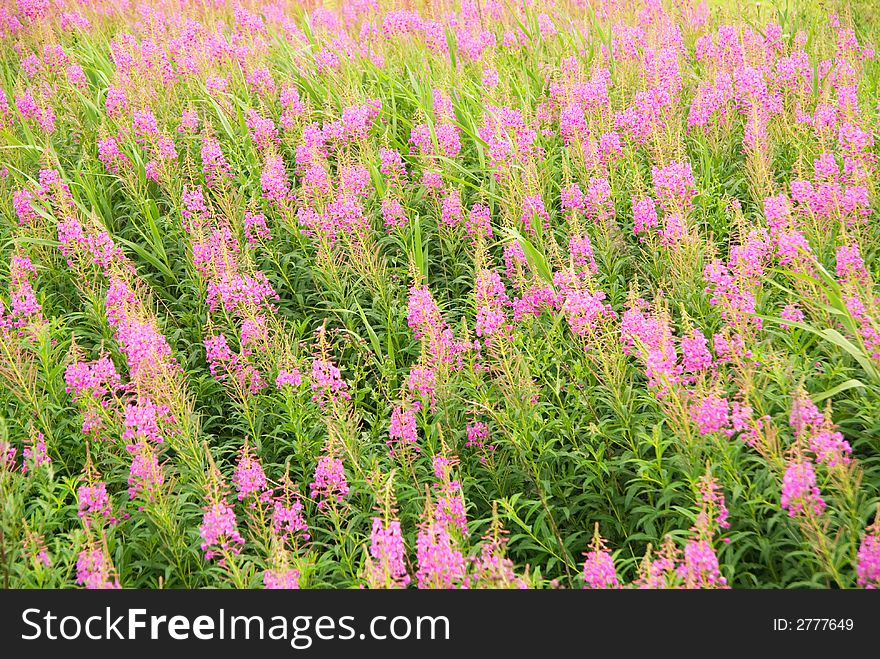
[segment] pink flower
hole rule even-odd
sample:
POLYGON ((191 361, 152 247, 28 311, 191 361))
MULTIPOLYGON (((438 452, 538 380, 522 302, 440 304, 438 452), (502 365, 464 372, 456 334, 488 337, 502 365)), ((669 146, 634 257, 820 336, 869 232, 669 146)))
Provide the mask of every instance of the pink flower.
POLYGON ((125 405, 124 422, 125 429, 122 436, 126 440, 132 440, 136 438, 147 440, 157 443, 163 443, 162 424, 172 425, 174 420, 168 407, 163 405, 156 406, 148 397, 139 397, 135 402, 125 405))
POLYGON ((600 328, 610 318, 614 318, 616 315, 611 306, 604 302, 606 296, 605 292, 600 290, 593 292, 583 289, 577 284, 569 286, 565 279, 565 272, 561 271, 555 274, 554 281, 561 290, 563 298, 562 309, 567 318, 573 332, 581 336, 588 336, 600 328))
POLYGON ((484 422, 478 422, 466 426, 466 430, 467 438, 466 447, 473 447, 482 448, 484 441, 488 438, 489 434, 488 425, 484 422))
POLYGON ((110 574, 112 566, 102 550, 96 548, 92 549, 87 548, 79 553, 76 566, 76 582, 88 589, 117 589, 121 587, 116 576, 111 580, 110 574))
POLYGON ((149 502, 153 502, 165 481, 165 476, 163 468, 159 462, 155 447, 147 444, 143 439, 134 445, 127 445, 126 450, 132 454, 132 460, 130 465, 128 482, 129 486, 128 491, 130 499, 134 499, 142 492, 149 502))
POLYGON ((24 474, 30 471, 34 471, 45 465, 50 465, 52 461, 48 454, 45 442, 45 438, 43 434, 39 432, 30 438, 30 446, 26 446, 23 450, 23 454, 24 462, 22 466, 22 473, 24 474))
POLYGON ((127 166, 129 160, 127 156, 122 153, 116 140, 112 136, 102 140, 98 140, 97 145, 99 158, 109 172, 118 174, 121 167, 127 166))
POLYGON ((271 240, 271 233, 267 225, 266 218, 262 213, 249 213, 245 213, 243 223, 247 240, 250 245, 257 245, 262 240, 271 240))
POLYGON ((407 382, 408 389, 423 399, 431 399, 433 408, 433 397, 437 382, 437 378, 435 370, 431 368, 412 367, 407 382))
POLYGON ((255 144, 259 150, 264 150, 271 146, 278 144, 278 133, 273 121, 271 119, 262 117, 256 110, 250 109, 247 116, 246 125, 255 144))
POLYGON ((863 259, 858 244, 854 243, 849 245, 843 245, 838 247, 836 253, 836 272, 838 279, 847 284, 866 285, 870 279, 863 259))
POLYGON ((290 568, 286 570, 274 570, 268 569, 264 571, 263 578, 264 589, 299 589, 300 570, 290 568))
POLYGON ((660 168, 656 166, 652 167, 652 179, 656 193, 665 212, 670 213, 688 210, 691 206, 691 198, 697 194, 696 187, 691 168, 690 163, 673 161, 667 166, 660 168))
POLYGON ((857 584, 861 587, 868 589, 880 589, 880 523, 876 523, 868 529, 861 543, 857 557, 857 584))
POLYGON ((594 274, 598 273, 598 268, 594 256, 592 245, 588 234, 572 235, 569 241, 569 252, 571 256, 573 265, 580 269, 581 274, 588 272, 594 274))
MULTIPOLYGON (((804 312, 800 309, 796 303, 786 305, 780 313, 780 317, 786 320, 797 322, 802 322, 804 319, 804 312)), ((780 328, 787 331, 791 326, 781 323, 780 328)))
POLYGON ((9 273, 10 285, 10 297, 11 309, 4 321, 17 328, 23 328, 29 324, 40 325, 45 323, 42 312, 42 306, 37 299, 33 284, 37 271, 29 257, 15 254, 10 259, 9 273))
POLYGON ((821 515, 825 509, 826 505, 824 500, 816 483, 816 478, 813 464, 808 460, 790 461, 784 475, 781 496, 781 508, 788 510, 789 516, 793 518, 800 514, 810 514, 821 515))
POLYGON ((302 383, 302 377, 299 369, 294 367, 295 368, 289 370, 285 369, 281 369, 278 374, 275 381, 276 386, 281 390, 285 386, 299 387, 302 383))
POLYGON ((481 81, 481 84, 488 89, 493 89, 500 84, 500 78, 498 72, 495 68, 488 67, 483 70, 481 81))
POLYGON ((400 153, 396 150, 384 147, 380 149, 380 171, 389 181, 401 185, 406 179, 406 168, 400 153))
POLYGON ((713 432, 723 432, 731 435, 729 411, 729 403, 726 399, 715 394, 709 394, 692 403, 689 410, 692 421, 698 426, 700 434, 704 435, 713 432))
POLYGON ((349 492, 349 487, 345 476, 344 465, 340 459, 327 455, 319 458, 314 474, 314 479, 310 486, 312 498, 317 500, 318 508, 324 508, 328 501, 340 503, 349 492))
POLYGON ((108 393, 114 393, 122 387, 122 382, 111 359, 106 355, 91 363, 87 362, 75 362, 67 367, 64 372, 64 381, 67 386, 65 390, 73 395, 73 399, 77 400, 85 395, 90 395, 100 400, 108 393))
POLYGON ((322 407, 328 400, 334 402, 339 398, 350 401, 351 395, 347 390, 349 386, 341 376, 340 369, 334 365, 331 361, 319 358, 315 358, 312 363, 311 384, 312 390, 316 392, 312 399, 322 407))
POLYGON ((829 415, 821 413, 804 391, 800 391, 794 399, 790 416, 790 424, 796 437, 807 442, 810 450, 815 456, 817 463, 824 464, 829 468, 833 468, 839 465, 848 465, 851 461, 852 447, 835 427, 829 415))
POLYGON ((286 130, 292 129, 296 124, 296 119, 306 113, 306 106, 301 99, 297 88, 291 85, 283 86, 280 93, 279 100, 283 110, 279 120, 280 125, 286 130))
POLYGON ((139 138, 139 142, 159 135, 159 129, 157 119, 151 110, 148 108, 144 110, 134 110, 133 117, 132 127, 134 134, 139 138))
POLYGON ((434 297, 426 286, 414 284, 410 289, 408 297, 407 318, 408 325, 413 331, 415 338, 422 341, 428 348, 428 366, 432 368, 440 364, 452 364, 455 357, 460 351, 460 346, 455 342, 453 334, 442 315, 434 297))
POLYGON ((93 485, 82 485, 77 489, 78 507, 78 516, 83 519, 88 527, 93 522, 100 518, 104 518, 111 524, 115 524, 116 520, 112 514, 112 507, 109 495, 103 482, 99 482, 93 485))
POLYGON ((445 524, 427 522, 418 533, 416 544, 416 551, 418 568, 415 575, 419 589, 448 589, 466 586, 466 562, 462 553, 455 545, 445 524))
POLYGON ((86 76, 81 66, 74 64, 67 68, 66 75, 68 82, 75 87, 83 91, 86 90, 88 83, 86 76))
POLYGON ((544 202, 540 195, 527 195, 523 201, 523 210, 521 220, 527 231, 533 235, 536 233, 535 224, 539 224, 544 229, 550 229, 550 218, 548 213, 545 208, 544 202))
MULTIPOLYGON (((639 235, 659 226, 659 222, 654 201, 650 197, 646 197, 633 204, 633 213, 634 223, 633 230, 634 234, 639 235)), ((641 240, 645 240, 642 236, 641 240)))
POLYGON ((498 273, 492 270, 481 270, 477 276, 475 291, 477 309, 476 313, 475 332, 477 336, 483 337, 487 340, 496 335, 504 332, 508 329, 507 324, 506 309, 510 303, 504 286, 498 273))
POLYGON ((264 198, 276 205, 281 207, 288 198, 290 193, 290 188, 283 160, 280 155, 269 155, 266 159, 264 167, 260 177, 260 180, 264 198))
POLYGON ((303 505, 296 495, 290 500, 279 497, 274 500, 272 515, 272 529, 283 541, 298 534, 306 541, 310 539, 309 527, 303 514, 303 505))
MULTIPOLYGON (((389 429, 389 438, 386 442, 393 456, 395 449, 395 440, 408 444, 416 445, 418 441, 417 429, 415 416, 412 409, 408 409, 398 406, 393 406, 389 429)), ((420 452, 420 447, 414 446, 415 452, 420 452)))
POLYGON ((240 453, 239 459, 236 465, 233 477, 233 484, 237 492, 238 501, 243 501, 255 494, 258 498, 262 499, 269 489, 266 477, 258 458, 251 454, 249 447, 246 443, 240 453))
POLYGON ((710 543, 706 540, 691 540, 685 545, 683 560, 676 570, 677 576, 683 580, 686 588, 727 588, 727 580, 721 574, 717 556, 710 543))
POLYGON ((472 566, 472 576, 469 580, 469 586, 475 588, 497 589, 504 588, 527 589, 528 585, 525 579, 518 576, 515 572, 513 562, 505 556, 505 538, 491 538, 482 544, 478 556, 471 558, 472 566))
POLYGON ((390 198, 382 201, 381 211, 384 223, 387 229, 400 228, 405 227, 408 221, 406 215, 405 208, 395 199, 390 198))
POLYGON ((602 549, 596 549, 587 555, 583 568, 584 588, 591 589, 616 589, 621 587, 612 555, 607 551, 602 549))
POLYGON ((199 532, 202 539, 201 548, 205 553, 205 559, 210 560, 229 551, 232 555, 239 553, 244 540, 237 529, 236 515, 230 506, 223 500, 206 506, 199 532))
POLYGON ((449 192, 442 201, 441 220, 443 224, 449 227, 454 227, 460 224, 463 218, 463 209, 459 192, 455 190, 449 192))
POLYGON ((391 520, 387 525, 378 517, 374 517, 371 534, 370 549, 370 557, 367 562, 367 580, 370 588, 405 588, 410 582, 410 578, 407 572, 405 561, 406 553, 399 520, 391 520))
POLYGON ((124 90, 118 87, 111 86, 107 91, 105 102, 105 109, 109 117, 114 118, 118 118, 128 110, 128 104, 124 90))
POLYGON ((13 200, 13 208, 16 214, 20 226, 29 226, 39 219, 39 215, 33 207, 33 203, 35 196, 30 190, 22 189, 14 192, 12 196, 13 200))
POLYGON ((206 135, 203 140, 201 149, 202 169, 205 180, 208 187, 213 187, 232 177, 232 170, 222 151, 219 141, 212 136, 206 135))
POLYGON ((692 329, 690 336, 682 336, 680 343, 682 355, 682 365, 685 372, 694 373, 698 373, 712 368, 713 364, 713 359, 708 347, 708 343, 704 334, 698 329, 692 329))
POLYGON ((698 516, 694 527, 696 531, 700 533, 700 537, 708 538, 713 535, 712 523, 716 524, 721 529, 728 529, 730 525, 728 518, 729 512, 726 506, 725 499, 717 480, 712 477, 710 473, 706 473, 699 481, 701 510, 698 516), (714 514, 714 519, 710 518, 714 514))
POLYGON ((439 149, 439 154, 450 159, 457 157, 461 150, 461 145, 458 127, 453 124, 447 123, 441 123, 435 127, 435 133, 439 149))
POLYGON ((682 367, 679 363, 667 314, 661 312, 654 315, 648 315, 644 311, 648 306, 646 301, 639 299, 623 315, 621 326, 621 340, 625 354, 637 354, 644 363, 649 386, 656 388, 658 397, 663 397, 668 393, 670 386, 677 384, 681 379, 682 367))

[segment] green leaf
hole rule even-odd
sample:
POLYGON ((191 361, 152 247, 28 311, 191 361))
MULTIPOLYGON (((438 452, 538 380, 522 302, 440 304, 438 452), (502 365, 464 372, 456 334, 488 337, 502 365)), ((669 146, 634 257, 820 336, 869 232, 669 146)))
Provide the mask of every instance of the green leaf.
POLYGON ((869 375, 877 381, 880 381, 880 377, 877 370, 871 363, 867 355, 860 349, 842 335, 837 330, 831 329, 824 329, 820 335, 852 355, 869 375))
POLYGON ((802 322, 789 320, 777 317, 758 315, 757 317, 768 322, 796 327, 804 330, 826 340, 851 355, 862 367, 875 383, 880 384, 880 373, 870 360, 869 356, 857 346, 847 339, 836 330, 829 328, 820 330, 802 322))
POLYGON ((381 347, 381 343, 377 335, 368 320, 364 311, 359 302, 355 299, 355 304, 369 336, 372 347, 377 359, 381 359, 381 356, 384 354, 381 347))
POLYGON ((817 403, 834 396, 844 391, 855 388, 864 388, 867 386, 859 380, 855 379, 850 379, 824 392, 817 393, 812 395, 811 398, 814 403, 817 403))
POLYGON ((428 276, 428 270, 422 236, 420 216, 416 215, 413 220, 412 243, 412 256, 416 266, 426 280, 428 276))
POLYGON ((552 286, 553 284, 553 276, 544 254, 539 250, 515 228, 507 228, 503 230, 512 238, 518 241, 522 248, 527 260, 532 268, 546 281, 552 286))

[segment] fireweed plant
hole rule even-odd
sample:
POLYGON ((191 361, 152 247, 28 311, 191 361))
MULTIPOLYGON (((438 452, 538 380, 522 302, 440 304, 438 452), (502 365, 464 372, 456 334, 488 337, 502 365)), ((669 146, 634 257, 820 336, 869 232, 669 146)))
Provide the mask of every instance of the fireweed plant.
POLYGON ((878 17, 872 3, 787 2, 747 7, 721 0, 357 1, 327 4, 288 0, 13 0, 0 7, 0 580, 3 587, 474 588, 877 588, 880 584, 880 302, 878 294, 878 17))

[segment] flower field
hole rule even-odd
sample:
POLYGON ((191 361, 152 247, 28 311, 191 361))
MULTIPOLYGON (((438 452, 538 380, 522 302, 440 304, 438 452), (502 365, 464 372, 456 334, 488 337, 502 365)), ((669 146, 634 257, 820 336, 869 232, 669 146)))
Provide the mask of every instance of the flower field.
POLYGON ((308 0, 8 0, 0 6, 0 580, 5 588, 873 588, 880 586, 880 335, 878 184, 880 13, 871 3, 784 2, 737 9, 738 3, 688 0, 360 0, 325 4, 308 0))

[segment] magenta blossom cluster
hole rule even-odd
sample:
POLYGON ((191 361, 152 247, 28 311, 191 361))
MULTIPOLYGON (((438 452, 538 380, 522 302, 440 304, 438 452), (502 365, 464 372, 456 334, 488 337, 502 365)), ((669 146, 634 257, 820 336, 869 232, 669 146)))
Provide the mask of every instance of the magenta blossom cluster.
POLYGON ((291 568, 284 570, 277 570, 267 569, 263 575, 263 584, 265 589, 283 589, 287 590, 300 588, 300 578, 301 574, 299 570, 291 568))
POLYGON ((389 438, 386 443, 390 450, 390 454, 394 455, 396 450, 394 446, 401 445, 406 447, 411 445, 416 453, 420 452, 421 448, 417 445, 418 439, 416 420, 413 408, 395 405, 393 408, 389 428, 389 438))
POLYGON ((476 421, 466 426, 466 448, 475 448, 481 453, 480 458, 480 462, 485 464, 487 459, 487 453, 495 450, 495 444, 488 443, 490 435, 488 423, 480 421, 476 421))
POLYGON ((145 315, 136 294, 125 280, 118 278, 112 278, 106 295, 105 308, 108 322, 115 331, 115 336, 121 352, 127 359, 132 382, 149 386, 155 386, 165 378, 169 372, 180 368, 172 354, 171 349, 165 337, 157 330, 155 319, 145 315))
POLYGON ((728 519, 729 511, 726 505, 724 496, 716 479, 707 473, 700 480, 699 485, 701 509, 696 521, 694 527, 704 538, 712 536, 712 528, 713 524, 722 530, 730 528, 730 523, 728 519))
POLYGON ((351 395, 348 391, 348 384, 342 377, 340 369, 330 360, 319 357, 315 357, 312 361, 311 382, 311 387, 314 392, 312 400, 323 406, 328 402, 335 402, 340 399, 350 401, 351 395))
POLYGON ((164 466, 160 463, 156 447, 143 438, 135 444, 126 445, 126 449, 132 456, 130 465, 128 483, 129 498, 133 500, 139 496, 150 502, 155 501, 160 494, 162 486, 165 482, 165 475, 164 466))
POLYGON ((371 588, 405 588, 411 580, 406 568, 406 552, 399 520, 391 520, 386 524, 380 517, 373 517, 369 553, 370 557, 367 564, 367 581, 371 588))
POLYGON ((246 443, 241 451, 234 471, 233 482, 239 502, 253 497, 261 501, 266 501, 271 495, 271 490, 259 459, 251 454, 250 448, 246 443))
POLYGON ((471 574, 466 585, 471 588, 496 589, 502 588, 525 589, 529 587, 526 579, 518 575, 515 571, 513 561, 505 555, 506 542, 503 537, 495 538, 489 537, 487 541, 481 544, 479 554, 469 557, 471 564, 471 574))
POLYGON ((117 589, 121 588, 118 577, 111 577, 112 566, 103 551, 98 548, 86 548, 78 554, 76 566, 76 582, 88 589, 117 589))
POLYGON ((706 292, 711 295, 709 302, 719 308, 722 317, 741 330, 749 324, 761 329, 762 321, 757 316, 757 295, 771 254, 772 244, 765 232, 753 230, 743 244, 731 248, 730 259, 726 264, 717 259, 704 268, 704 278, 707 283, 706 292))
POLYGON ((0 330, 8 330, 12 328, 21 329, 27 326, 39 326, 45 324, 42 312, 42 306, 37 299, 33 284, 37 271, 33 263, 27 256, 13 255, 10 260, 10 289, 9 293, 10 307, 8 313, 3 313, 2 301, 0 304, 0 330))
POLYGON ((324 508, 330 503, 342 503, 345 497, 350 492, 342 460, 329 455, 324 455, 319 460, 315 469, 313 480, 310 486, 312 498, 316 500, 319 508, 324 508))
POLYGON ((830 419, 830 415, 821 412, 803 390, 799 392, 793 399, 790 417, 790 423, 796 439, 806 444, 814 455, 818 464, 825 464, 829 469, 850 464, 851 460, 852 448, 830 419))
POLYGON ((205 135, 203 139, 200 153, 202 162, 202 170, 206 185, 212 188, 218 186, 224 181, 233 177, 232 169, 223 153, 220 143, 216 138, 210 135, 205 135))
POLYGON ((800 515, 821 515, 826 508, 826 504, 817 485, 814 467, 810 460, 793 460, 788 463, 783 479, 781 495, 781 507, 788 511, 790 517, 794 518, 800 515))
POLYGON ((104 399, 107 394, 113 394, 122 389, 121 379, 112 361, 109 356, 105 355, 91 363, 78 361, 71 364, 65 369, 64 378, 67 392, 71 393, 74 401, 82 397, 93 397, 101 401, 105 406, 109 403, 104 399))
POLYGON ((52 464, 52 460, 48 454, 45 438, 42 432, 38 432, 30 437, 30 446, 25 446, 23 450, 23 455, 22 474, 35 471, 44 466, 52 464))
POLYGON ((211 560, 217 556, 221 556, 221 560, 225 560, 227 555, 234 555, 239 553, 245 541, 237 529, 237 522, 235 512, 225 501, 218 501, 208 505, 205 509, 199 532, 202 539, 201 548, 205 553, 205 560, 211 560))
POLYGON ((282 389, 287 386, 296 388, 302 384, 302 375, 298 367, 294 367, 289 369, 280 369, 276 378, 275 383, 278 388, 282 389))
POLYGON ((542 151, 537 143, 538 134, 520 109, 504 106, 498 107, 487 105, 483 123, 477 130, 478 135, 487 145, 487 153, 494 176, 499 180, 512 176, 511 165, 516 162, 523 164, 539 157, 542 151))
POLYGON ((486 343, 490 342, 493 337, 498 336, 505 339, 512 328, 507 324, 506 310, 510 303, 503 283, 498 273, 492 270, 485 269, 478 273, 475 287, 476 309, 475 331, 476 335, 483 338, 486 343))
POLYGON ((606 295, 603 290, 591 290, 589 283, 580 278, 570 270, 561 270, 554 274, 554 283, 558 290, 562 301, 561 308, 566 317, 573 332, 580 336, 588 338, 593 337, 608 324, 610 320, 615 319, 616 315, 610 304, 604 302, 606 295))
POLYGON ((428 366, 434 368, 443 365, 459 366, 461 354, 466 348, 463 344, 457 341, 442 315, 438 305, 431 292, 426 286, 414 284, 409 291, 407 313, 408 326, 412 329, 416 339, 421 341, 427 350, 428 366))
POLYGON ((860 545, 857 557, 857 584, 861 587, 868 589, 880 589, 880 522, 876 521, 867 531, 860 545))
POLYGON ((106 487, 106 483, 98 482, 94 484, 85 484, 80 486, 77 491, 78 505, 78 515, 84 522, 88 526, 97 521, 101 523, 114 524, 118 521, 113 515, 112 506, 106 487))
POLYGON ((416 544, 416 555, 418 566, 415 576, 419 589, 446 589, 466 587, 469 581, 467 575, 467 562, 461 550, 457 548, 448 528, 445 524, 434 524, 429 522, 425 524, 418 534, 416 544))
POLYGON ((273 531, 282 541, 299 537, 306 541, 310 540, 309 527, 303 513, 303 505, 298 496, 288 497, 279 496, 274 499, 271 519, 273 531))
POLYGON ((126 404, 124 411, 124 429, 122 438, 129 441, 137 439, 147 440, 157 444, 163 442, 163 434, 173 430, 176 421, 167 405, 156 405, 149 397, 140 397, 133 402, 126 404))
POLYGON ((699 539, 689 541, 684 548, 682 561, 676 569, 676 574, 684 583, 684 588, 698 588, 702 589, 727 588, 727 579, 721 573, 717 555, 708 540, 699 539))
POLYGON ((857 325, 859 337, 873 360, 880 362, 880 328, 875 311, 876 303, 873 292, 873 284, 862 257, 858 244, 838 246, 836 257, 836 273, 843 295, 845 306, 857 325))
POLYGON ((134 269, 133 265, 126 259, 122 250, 114 242, 107 230, 96 230, 90 227, 85 229, 80 222, 74 218, 69 217, 57 224, 57 232, 60 252, 67 258, 67 263, 72 267, 97 266, 105 277, 111 277, 114 270, 131 273, 134 269))
POLYGON ((246 358, 248 353, 244 349, 239 353, 233 353, 224 334, 205 338, 206 356, 211 374, 216 378, 221 381, 229 377, 237 386, 241 392, 256 394, 268 386, 260 373, 246 358))
POLYGON ((730 416, 730 406, 727 399, 714 393, 711 393, 696 399, 691 403, 689 411, 691 419, 697 426, 701 435, 705 435, 709 433, 723 433, 729 436, 733 434, 730 416))
POLYGON ((667 315, 660 313, 647 313, 651 307, 645 300, 639 299, 631 303, 623 315, 621 325, 621 342, 625 354, 634 354, 639 356, 644 364, 649 386, 656 389, 658 397, 662 397, 669 393, 670 389, 680 382, 682 367, 679 363, 674 337, 667 315))
POLYGON ((613 559, 610 553, 606 550, 600 548, 596 548, 588 554, 583 567, 584 588, 595 589, 613 589, 620 588, 621 586, 613 559))
POLYGON ((460 481, 454 478, 452 468, 457 461, 449 459, 439 453, 432 458, 435 476, 438 481, 434 486, 438 490, 433 519, 436 525, 448 526, 456 531, 463 537, 467 537, 469 532, 462 487, 460 481))

